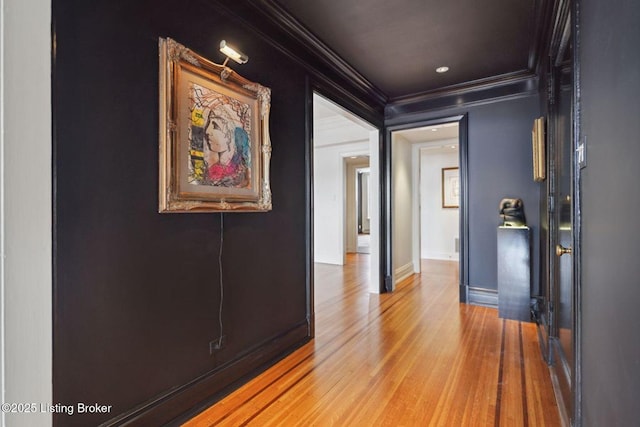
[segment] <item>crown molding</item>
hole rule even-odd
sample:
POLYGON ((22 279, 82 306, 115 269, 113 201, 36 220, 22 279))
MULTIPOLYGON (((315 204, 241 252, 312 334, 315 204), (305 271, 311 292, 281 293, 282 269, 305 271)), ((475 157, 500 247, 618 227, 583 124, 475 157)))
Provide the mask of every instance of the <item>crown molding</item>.
POLYGON ((546 63, 550 39, 554 38, 554 20, 569 0, 537 0, 532 18, 535 36, 529 48, 527 69, 501 75, 461 83, 425 92, 390 98, 363 75, 335 52, 275 0, 217 0, 216 2, 250 27, 271 44, 310 71, 314 79, 335 91, 340 95, 374 116, 384 108, 386 118, 419 112, 489 102, 501 99, 530 95, 538 91, 538 77, 543 70, 538 69, 546 63))
POLYGON ((456 84, 419 93, 396 97, 390 100, 390 104, 398 104, 409 103, 421 100, 457 95, 463 95, 470 92, 479 91, 512 84, 527 80, 536 75, 530 70, 521 70, 514 72, 475 80, 456 84))
POLYGON ((491 102, 496 100, 530 95, 538 92, 538 77, 532 70, 523 70, 517 72, 471 81, 417 94, 391 99, 385 110, 385 119, 392 119, 403 115, 412 114, 434 110, 452 108, 491 102))
POLYGON ((383 112, 388 98, 383 92, 356 70, 348 64, 276 2, 272 0, 197 0, 217 13, 224 13, 249 29, 288 58, 302 67, 309 73, 309 82, 312 89, 320 91, 326 96, 340 101, 342 106, 354 112, 376 126, 383 126, 383 112))
POLYGON ((552 30, 551 21, 558 3, 566 0, 539 0, 537 7, 535 9, 533 17, 534 21, 533 27, 535 36, 532 40, 529 53, 528 65, 528 69, 539 74, 544 71, 538 68, 546 62, 544 60, 547 54, 547 49, 552 30))
POLYGON ((559 66, 562 62, 564 51, 567 46, 571 32, 571 8, 569 0, 557 0, 557 6, 553 12, 553 16, 551 28, 551 35, 549 43, 549 54, 552 58, 552 62, 554 66, 559 66))
POLYGON ((388 97, 364 76, 351 66, 328 46, 274 0, 256 0, 263 14, 274 22, 291 36, 301 41, 326 64, 332 67, 334 71, 358 86, 361 90, 374 97, 377 101, 385 106, 385 111, 393 110, 400 106, 444 98, 437 104, 444 105, 451 104, 451 97, 460 97, 454 104, 466 103, 466 99, 477 101, 477 95, 486 94, 492 99, 509 95, 529 95, 534 87, 537 91, 537 73, 539 65, 544 62, 547 40, 550 36, 549 22, 555 11, 569 0, 539 0, 536 5, 533 17, 534 36, 529 50, 528 69, 501 75, 462 83, 430 91, 393 98, 388 97))
POLYGON ((273 0, 259 0, 255 2, 260 4, 262 13, 276 23, 285 31, 290 35, 302 42, 327 65, 331 67, 336 72, 346 78, 365 92, 377 99, 377 101, 383 104, 387 102, 388 97, 378 88, 363 75, 354 68, 300 22, 281 6, 273 0))
POLYGON ((231 2, 223 0, 218 1, 241 20, 250 26, 291 58, 298 60, 317 76, 321 77, 326 73, 322 68, 326 68, 352 86, 379 106, 383 107, 388 99, 387 95, 341 57, 286 10, 274 0, 237 1, 231 2), (289 37, 287 41, 259 29, 265 20, 269 22, 289 37), (246 12, 249 8, 252 13, 248 15, 238 12, 238 10, 246 12), (318 65, 315 61, 319 61, 322 65, 321 69, 318 65), (232 5, 228 3, 236 3, 232 5))

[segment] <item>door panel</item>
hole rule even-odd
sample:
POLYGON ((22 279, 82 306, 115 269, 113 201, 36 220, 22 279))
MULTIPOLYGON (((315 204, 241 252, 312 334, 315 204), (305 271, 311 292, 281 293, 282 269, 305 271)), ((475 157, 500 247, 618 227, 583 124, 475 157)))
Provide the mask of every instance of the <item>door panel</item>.
POLYGON ((572 48, 570 38, 559 64, 553 68, 553 106, 552 110, 553 130, 552 134, 555 159, 554 164, 553 179, 551 187, 554 207, 551 217, 551 243, 555 250, 551 255, 552 271, 550 297, 551 322, 550 327, 550 343, 552 370, 557 378, 563 411, 567 418, 572 418, 573 411, 574 379, 575 308, 574 303, 575 288, 573 247, 574 241, 574 188, 573 85, 572 48))
POLYGON ((560 250, 556 253, 557 261, 558 283, 556 308, 557 334, 564 357, 571 369, 573 364, 572 327, 573 310, 572 303, 573 288, 572 271, 572 253, 561 250, 572 248, 573 237, 572 214, 573 209, 572 178, 572 107, 572 94, 571 67, 566 65, 560 71, 558 105, 558 160, 556 164, 558 168, 556 176, 558 209, 556 210, 557 232, 557 245, 560 245, 560 250))

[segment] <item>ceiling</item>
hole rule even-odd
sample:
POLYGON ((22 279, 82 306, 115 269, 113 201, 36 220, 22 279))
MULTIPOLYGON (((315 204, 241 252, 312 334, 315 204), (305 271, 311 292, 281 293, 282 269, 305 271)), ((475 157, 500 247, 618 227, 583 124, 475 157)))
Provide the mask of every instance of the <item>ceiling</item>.
POLYGON ((344 60, 392 100, 489 78, 532 69, 531 54, 535 48, 535 0, 358 0, 354 1, 334 0, 276 0, 280 5, 344 60), (449 66, 449 72, 440 74, 435 71, 439 66, 449 66))
POLYGON ((394 135, 399 135, 407 141, 413 144, 418 143, 433 142, 437 141, 442 142, 444 146, 449 146, 452 144, 458 145, 459 127, 457 122, 449 123, 417 128, 407 129, 394 132, 394 135), (457 142, 451 142, 454 138, 457 142))

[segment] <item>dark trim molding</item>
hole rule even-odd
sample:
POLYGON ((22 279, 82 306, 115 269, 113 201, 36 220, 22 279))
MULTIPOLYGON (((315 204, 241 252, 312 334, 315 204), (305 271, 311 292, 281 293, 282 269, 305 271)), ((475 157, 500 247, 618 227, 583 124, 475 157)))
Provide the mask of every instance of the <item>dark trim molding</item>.
POLYGON ((497 290, 475 287, 468 287, 468 303, 474 305, 483 306, 498 309, 498 294, 497 290))
POLYGON ((469 164, 468 143, 469 139, 468 122, 468 113, 464 113, 459 121, 459 152, 461 196, 460 217, 460 261, 459 272, 460 287, 466 289, 466 292, 460 292, 458 300, 462 303, 469 301, 469 261, 470 255, 468 242, 470 233, 469 226, 469 164))
MULTIPOLYGON (((573 297, 574 305, 573 315, 574 331, 573 335, 574 341, 573 345, 574 349, 573 394, 573 405, 574 409, 573 418, 574 425, 578 426, 582 425, 583 416, 582 407, 582 294, 582 264, 581 247, 582 237, 581 184, 582 180, 581 169, 576 155, 573 159, 574 179, 574 214, 573 256, 573 279, 574 293, 573 297)), ((581 27, 580 17, 582 0, 573 0, 571 10, 571 21, 573 25, 571 31, 573 38, 573 102, 574 118, 573 122, 574 150, 578 148, 583 140, 582 129, 581 98, 581 27)))
MULTIPOLYGON (((536 324, 537 333, 538 337, 539 345, 541 353, 546 363, 550 365, 551 363, 551 357, 549 345, 549 340, 550 338, 548 332, 549 325, 548 324, 546 312, 546 305, 544 309, 532 310, 532 317, 536 324)), ((539 303, 546 304, 546 302, 543 298, 539 303)))
POLYGON ((387 96, 364 76, 349 64, 307 28, 297 20, 284 8, 272 0, 258 0, 259 7, 263 14, 277 24, 293 38, 301 41, 325 63, 330 66, 338 73, 358 87, 364 92, 368 93, 376 99, 378 103, 385 104, 387 100, 387 96))
POLYGON ((381 292, 391 292, 395 289, 393 266, 393 213, 392 164, 392 132, 398 129, 387 127, 381 136, 380 153, 380 169, 381 173, 380 188, 380 220, 381 252, 380 256, 384 281, 381 292))
POLYGON ((314 270, 314 195, 313 168, 314 155, 313 144, 313 89, 309 78, 307 76, 306 81, 305 120, 305 181, 306 193, 305 197, 306 203, 305 216, 306 264, 306 278, 305 278, 307 293, 307 319, 309 330, 309 336, 313 338, 315 335, 315 301, 314 297, 315 293, 314 270))
POLYGON ((340 98, 349 100, 358 106, 358 110, 367 110, 367 116, 381 115, 388 98, 385 94, 345 61, 273 0, 217 0, 213 3, 204 1, 202 2, 218 12, 222 11, 240 22, 290 59, 303 67, 318 81, 340 92, 340 98))
POLYGON ((503 75, 450 86, 444 88, 404 97, 395 98, 391 100, 385 109, 385 117, 387 121, 403 116, 450 108, 487 103, 508 98, 534 95, 538 93, 538 78, 532 71, 524 70, 503 75))
POLYGON ((260 345, 242 355, 235 360, 219 367, 189 383, 165 393, 134 409, 106 422, 100 425, 106 427, 128 425, 177 425, 191 418, 225 395, 229 393, 251 378, 283 358, 310 340, 308 333, 308 326, 305 320, 284 333, 266 340, 260 345), (183 408, 193 408, 189 412, 185 413, 183 408))
POLYGON ((563 420, 564 425, 571 426, 579 426, 582 424, 576 423, 574 416, 576 408, 572 408, 574 396, 575 396, 572 384, 572 369, 568 362, 564 356, 558 337, 550 337, 549 342, 550 352, 552 363, 550 371, 554 388, 554 393, 556 397, 557 405, 560 415, 563 420))
MULTIPOLYGON (((385 277, 392 277, 392 261, 393 257, 392 248, 393 244, 392 233, 392 176, 391 163, 392 149, 391 144, 393 132, 397 131, 455 122, 459 123, 459 157, 461 201, 459 210, 460 234, 460 256, 459 273, 460 287, 459 300, 463 303, 468 301, 469 267, 469 225, 468 208, 469 200, 468 191, 469 185, 468 162, 468 115, 466 114, 448 116, 420 121, 413 121, 401 124, 388 125, 385 132, 384 150, 385 162, 383 181, 383 187, 381 187, 381 198, 384 197, 383 212, 381 219, 381 224, 385 233, 384 258, 385 269, 384 273, 385 277)), ((393 287, 388 285, 386 291, 390 291, 393 287)))
POLYGON ((551 24, 555 6, 558 1, 552 0, 539 0, 539 7, 535 9, 534 26, 535 36, 533 39, 529 54, 528 69, 539 75, 543 72, 540 68, 546 62, 545 58, 551 32, 551 24))
POLYGON ((561 64, 568 41, 571 34, 571 5, 569 0, 559 0, 553 14, 552 30, 549 51, 553 61, 553 65, 558 66, 561 64))

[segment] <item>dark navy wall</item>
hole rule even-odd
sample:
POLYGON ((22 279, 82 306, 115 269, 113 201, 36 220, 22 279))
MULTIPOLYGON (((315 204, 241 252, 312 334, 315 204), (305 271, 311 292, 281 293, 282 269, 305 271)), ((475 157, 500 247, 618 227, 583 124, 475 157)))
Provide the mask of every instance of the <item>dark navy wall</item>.
POLYGON ((308 340, 306 275, 305 164, 307 71, 210 1, 188 0, 161 0, 111 1, 53 0, 55 46, 53 71, 54 145, 54 325, 53 393, 55 403, 88 402, 114 406, 108 415, 56 415, 55 425, 96 425, 139 409, 139 423, 158 426, 202 402, 259 366, 280 356, 308 340), (217 63, 224 60, 217 47, 221 38, 235 44, 251 57, 248 65, 231 64, 242 76, 272 88, 271 130, 273 211, 268 213, 224 214, 224 331, 227 347, 211 356, 208 343, 218 337, 220 214, 158 214, 158 37, 170 37, 217 63))
POLYGON ((640 156, 640 58, 638 47, 640 36, 640 3, 632 0, 618 0, 607 2, 596 0, 580 0, 580 28, 579 47, 582 119, 581 136, 587 140, 587 167, 582 170, 582 362, 582 400, 583 422, 584 427, 638 425, 638 398, 640 394, 640 311, 638 307, 640 300, 640 233, 637 225, 640 208, 640 168, 637 163, 640 156))
POLYGON ((539 95, 533 95, 514 99, 495 101, 484 104, 452 109, 440 110, 395 117, 387 122, 388 125, 397 125, 468 113, 468 142, 469 204, 468 208, 469 224, 469 286, 497 291, 497 227, 500 223, 498 209, 500 200, 505 197, 518 197, 523 199, 527 223, 532 229, 532 285, 537 289, 539 277, 539 204, 540 184, 533 182, 532 166, 531 131, 534 119, 540 115, 539 95))
POLYGON ((533 120, 539 115, 539 102, 536 96, 507 101, 493 103, 469 109, 469 282, 470 286, 492 289, 497 289, 497 236, 496 227, 500 224, 498 209, 500 200, 505 197, 517 197, 523 200, 527 224, 531 227, 532 253, 532 280, 536 287, 538 280, 539 250, 539 184, 533 181, 532 166, 531 131, 533 120))

